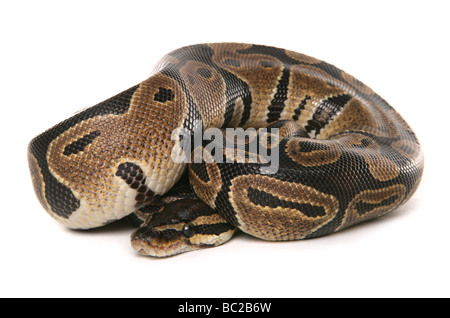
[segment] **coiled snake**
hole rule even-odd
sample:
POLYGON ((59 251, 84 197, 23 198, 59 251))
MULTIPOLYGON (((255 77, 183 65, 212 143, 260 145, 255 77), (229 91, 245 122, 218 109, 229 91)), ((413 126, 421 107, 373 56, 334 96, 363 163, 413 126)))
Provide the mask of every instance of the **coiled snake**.
POLYGON ((132 248, 145 255, 166 256, 223 243, 231 237, 236 228, 264 240, 294 240, 318 237, 388 213, 408 200, 419 185, 423 170, 423 154, 415 134, 398 113, 385 101, 364 84, 334 66, 309 56, 283 49, 258 45, 230 43, 216 43, 183 47, 164 56, 147 80, 58 124, 33 139, 28 146, 28 158, 34 189, 41 204, 50 215, 65 226, 76 229, 94 228, 127 216, 130 221, 139 227, 131 236, 132 248), (243 143, 231 147, 241 133, 245 137, 243 143), (215 133, 214 138, 205 136, 206 131, 215 133))

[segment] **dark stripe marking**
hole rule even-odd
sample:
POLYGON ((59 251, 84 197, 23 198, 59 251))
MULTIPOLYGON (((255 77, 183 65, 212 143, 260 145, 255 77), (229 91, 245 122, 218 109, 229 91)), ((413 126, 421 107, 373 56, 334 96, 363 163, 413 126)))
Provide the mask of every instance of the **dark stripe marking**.
POLYGON ((389 206, 393 204, 398 198, 398 195, 394 195, 376 204, 361 201, 357 203, 356 203, 355 207, 357 211, 357 213, 361 216, 365 214, 370 212, 376 208, 385 206, 389 206))
POLYGON ((347 103, 352 97, 351 95, 347 94, 341 94, 343 95, 334 96, 322 101, 320 105, 316 109, 312 117, 312 119, 308 120, 307 124, 305 127, 306 131, 309 133, 313 132, 315 137, 320 133, 321 129, 325 127, 338 113, 347 103))
POLYGON ((304 99, 301 102, 298 107, 294 110, 294 114, 292 118, 295 122, 296 121, 299 119, 301 113, 305 108, 307 101, 311 99, 312 98, 308 95, 306 95, 304 99))
POLYGON ((216 223, 214 224, 206 224, 195 226, 194 225, 191 229, 196 232, 195 233, 199 234, 208 235, 220 235, 220 234, 234 229, 234 227, 229 223, 216 223))
POLYGON ((144 176, 144 173, 140 166, 130 162, 126 162, 119 165, 115 175, 122 178, 128 185, 131 189, 135 189, 138 193, 135 198, 136 202, 135 207, 139 208, 148 203, 152 200, 154 196, 154 192, 145 185, 146 179, 144 176))
POLYGON ((299 211, 308 217, 320 217, 326 214, 324 207, 312 205, 304 203, 298 203, 289 201, 281 200, 277 197, 269 193, 256 189, 249 187, 247 195, 249 199, 253 204, 273 208, 281 207, 294 209, 299 211))
POLYGON ((287 100, 289 80, 290 80, 290 72, 289 68, 284 68, 280 79, 276 88, 276 92, 268 108, 269 111, 267 117, 268 115, 267 122, 269 123, 273 122, 279 119, 283 110, 285 106, 285 101, 287 100))
POLYGON ((89 134, 86 135, 80 139, 66 146, 63 153, 64 155, 68 156, 72 154, 77 154, 80 152, 84 151, 85 147, 94 141, 94 139, 100 136, 101 132, 99 131, 94 131, 89 134))
POLYGON ((295 59, 290 57, 286 54, 284 49, 277 48, 273 47, 269 47, 260 45, 253 45, 249 48, 245 49, 237 50, 238 53, 243 54, 261 54, 268 55, 274 57, 278 59, 286 65, 306 64, 308 63, 301 62, 295 59))

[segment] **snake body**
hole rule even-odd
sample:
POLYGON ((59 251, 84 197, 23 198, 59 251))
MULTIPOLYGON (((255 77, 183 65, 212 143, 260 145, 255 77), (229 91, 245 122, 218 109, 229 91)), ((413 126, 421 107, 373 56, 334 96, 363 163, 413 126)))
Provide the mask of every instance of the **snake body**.
POLYGON ((132 236, 132 246, 143 255, 165 256, 222 243, 230 238, 236 229, 265 240, 294 240, 318 237, 385 214, 405 203, 417 189, 423 172, 423 154, 416 135, 399 114, 383 99, 361 82, 333 65, 306 55, 283 49, 259 45, 231 43, 215 43, 184 47, 167 54, 157 65, 149 78, 109 99, 74 115, 34 138, 28 146, 28 158, 34 189, 41 204, 50 215, 65 226, 76 229, 94 228, 127 216, 138 228, 132 236), (198 153, 192 149, 192 160, 200 153, 203 157, 189 164, 172 159, 174 150, 183 138, 173 132, 181 129, 193 136, 194 132, 218 127, 225 137, 225 128, 253 128, 267 136, 266 150, 278 155, 276 170, 267 172, 268 162, 263 160, 248 162, 242 159, 260 155, 246 145, 239 151, 208 152, 208 146, 203 142, 198 153), (214 155, 227 160, 220 162, 205 159, 214 155), (269 139, 276 131, 278 139, 269 139))

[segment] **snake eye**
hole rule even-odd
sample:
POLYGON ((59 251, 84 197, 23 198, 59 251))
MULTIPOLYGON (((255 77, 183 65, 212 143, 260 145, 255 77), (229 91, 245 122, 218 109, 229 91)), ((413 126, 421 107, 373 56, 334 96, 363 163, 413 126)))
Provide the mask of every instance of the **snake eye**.
POLYGON ((191 223, 186 223, 188 224, 185 224, 182 231, 183 231, 183 235, 189 238, 195 235, 195 232, 193 228, 195 226, 191 223))

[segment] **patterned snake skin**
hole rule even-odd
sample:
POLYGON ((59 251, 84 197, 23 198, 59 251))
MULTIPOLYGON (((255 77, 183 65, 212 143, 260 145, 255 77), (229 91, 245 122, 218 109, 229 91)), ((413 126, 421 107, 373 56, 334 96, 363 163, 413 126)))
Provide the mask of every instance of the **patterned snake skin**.
POLYGON ((318 237, 385 214, 405 203, 417 189, 423 172, 423 154, 415 134, 402 118, 390 105, 361 82, 332 65, 302 54, 278 48, 249 44, 217 43, 183 47, 164 56, 147 80, 58 124, 32 140, 28 148, 28 160, 35 192, 44 209, 56 220, 70 228, 83 229, 97 227, 127 216, 132 223, 141 227, 132 234, 132 247, 144 255, 167 256, 199 248, 218 245, 228 240, 236 229, 266 240, 294 240, 318 237), (204 131, 217 127, 226 139, 226 127, 255 128, 266 142, 266 151, 278 155, 276 169, 268 171, 269 163, 249 147, 251 136, 240 151, 210 151, 206 142, 202 142, 198 152, 192 147, 192 165, 173 160, 173 151, 185 137, 172 133, 183 128, 192 137, 195 131, 204 131), (259 160, 250 162, 243 160, 254 155, 259 160))

